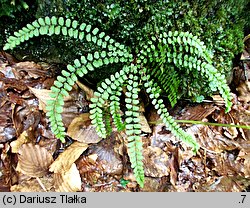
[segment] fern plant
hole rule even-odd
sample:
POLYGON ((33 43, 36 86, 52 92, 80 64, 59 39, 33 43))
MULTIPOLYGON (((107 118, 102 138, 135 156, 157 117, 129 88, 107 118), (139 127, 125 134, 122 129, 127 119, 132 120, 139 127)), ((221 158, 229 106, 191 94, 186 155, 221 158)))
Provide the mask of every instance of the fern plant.
POLYGON ((173 107, 182 95, 180 92, 182 87, 187 94, 199 96, 199 91, 194 91, 198 87, 203 87, 207 88, 211 91, 219 91, 226 103, 226 111, 229 112, 231 105, 230 98, 230 91, 226 83, 225 77, 221 74, 213 67, 211 58, 203 43, 195 36, 187 32, 167 31, 163 27, 154 35, 150 34, 146 39, 141 41, 139 47, 135 49, 136 53, 132 53, 133 49, 119 43, 98 29, 84 23, 80 24, 75 20, 53 17, 40 18, 20 30, 9 37, 4 47, 4 50, 13 49, 22 42, 26 41, 35 36, 44 35, 60 35, 67 36, 86 42, 91 42, 96 45, 99 49, 74 60, 72 64, 67 65, 67 70, 62 70, 61 75, 57 77, 51 89, 51 99, 47 103, 47 115, 50 121, 52 130, 57 138, 64 142, 65 132, 61 114, 63 112, 64 98, 72 88, 77 79, 96 69, 106 65, 117 63, 123 63, 122 69, 104 80, 100 84, 91 100, 90 109, 90 118, 99 136, 105 138, 112 132, 110 120, 110 116, 118 131, 125 130, 127 137, 127 145, 128 153, 135 177, 139 185, 143 188, 144 180, 144 176, 140 119, 139 116, 139 95, 141 90, 145 90, 148 94, 154 106, 167 128, 178 138, 182 140, 192 147, 193 151, 197 152, 199 146, 191 135, 187 134, 175 121, 169 114, 165 104, 161 96, 163 92, 168 94, 168 98, 173 107), (126 109, 124 113, 124 119, 121 114, 120 101, 123 92, 125 96, 126 109), (189 77, 183 77, 182 74, 187 74, 189 77))

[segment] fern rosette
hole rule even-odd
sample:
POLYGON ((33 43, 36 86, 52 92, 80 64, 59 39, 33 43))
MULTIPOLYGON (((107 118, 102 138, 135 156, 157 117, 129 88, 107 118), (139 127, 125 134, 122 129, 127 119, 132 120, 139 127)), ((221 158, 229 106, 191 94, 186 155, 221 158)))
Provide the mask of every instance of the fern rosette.
POLYGON ((148 93, 153 105, 157 111, 167 128, 178 138, 182 140, 192 147, 193 151, 196 153, 199 147, 194 138, 186 133, 174 120, 169 114, 163 101, 160 97, 162 93, 166 93, 171 105, 174 106, 181 97, 186 94, 192 97, 202 97, 199 91, 200 86, 205 88, 204 92, 210 93, 218 90, 226 102, 226 111, 230 111, 231 103, 230 90, 226 83, 225 76, 219 73, 212 65, 212 58, 203 43, 195 36, 188 32, 166 31, 162 28, 154 34, 148 34, 146 40, 141 40, 136 49, 128 47, 117 42, 108 35, 86 23, 79 24, 76 20, 53 17, 49 17, 41 18, 27 25, 13 35, 9 37, 4 47, 4 50, 13 49, 18 45, 36 36, 43 35, 61 35, 76 39, 84 43, 89 42, 97 46, 97 49, 79 58, 74 60, 72 64, 67 65, 67 70, 62 70, 51 88, 51 98, 47 103, 47 115, 49 118, 52 130, 57 138, 64 142, 66 133, 61 114, 63 113, 64 99, 68 95, 78 78, 83 76, 90 72, 106 65, 115 64, 119 63, 123 65, 122 69, 104 80, 99 84, 90 105, 90 116, 92 124, 96 127, 96 132, 100 137, 105 138, 111 133, 112 129, 111 120, 118 131, 125 131, 127 135, 127 145, 128 153, 135 177, 139 185, 143 188, 144 180, 144 175, 142 149, 141 126, 139 115, 139 93, 143 88, 148 93), (123 117, 121 113, 121 98, 123 94, 125 97, 125 110, 123 117))

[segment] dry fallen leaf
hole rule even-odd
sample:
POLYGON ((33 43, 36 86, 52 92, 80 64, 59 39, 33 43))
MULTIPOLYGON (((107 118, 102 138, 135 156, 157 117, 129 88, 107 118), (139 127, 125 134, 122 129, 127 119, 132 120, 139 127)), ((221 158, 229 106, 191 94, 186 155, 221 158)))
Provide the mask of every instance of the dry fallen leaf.
POLYGON ((18 152, 20 148, 23 144, 28 142, 28 136, 27 131, 24 131, 18 138, 17 140, 11 142, 10 144, 12 149, 12 153, 18 153, 18 152))
POLYGON ((213 95, 212 98, 214 102, 218 105, 225 105, 225 101, 224 100, 221 96, 222 95, 213 95))
POLYGON ((170 171, 168 163, 169 159, 168 155, 160 148, 159 147, 155 147, 149 146, 147 149, 143 150, 143 154, 144 158, 143 162, 144 164, 145 174, 146 176, 155 177, 159 177, 168 176, 170 171))
POLYGON ((246 155, 242 156, 239 157, 244 160, 244 167, 243 171, 246 178, 249 178, 250 176, 250 155, 248 152, 246 155))
POLYGON ((142 188, 141 189, 142 192, 156 192, 156 190, 159 190, 161 185, 159 182, 160 180, 158 178, 146 177, 145 178, 144 187, 142 188))
MULTIPOLYGON (((232 127, 228 128, 224 128, 224 132, 223 132, 226 137, 232 140, 237 138, 238 134, 238 131, 236 127, 232 127)), ((235 125, 233 122, 232 125, 235 125)))
POLYGON ((170 182, 174 187, 178 179, 179 163, 179 150, 178 152, 179 148, 178 147, 172 148, 170 160, 169 158, 170 177, 170 182))
POLYGON ((237 177, 231 176, 221 176, 223 177, 219 177, 210 187, 207 187, 206 191, 213 192, 242 192, 244 188, 244 180, 246 179, 238 179, 237 177))
POLYGON ((88 145, 83 143, 79 142, 76 141, 67 148, 64 152, 60 154, 56 160, 52 163, 49 170, 52 172, 57 173, 61 173, 66 172, 70 169, 72 165, 79 157, 88 147, 88 145))
POLYGON ((50 176, 52 175, 47 175, 40 178, 30 178, 26 180, 24 180, 20 182, 16 185, 11 186, 11 191, 14 192, 41 192, 50 191, 54 191, 53 188, 53 177, 50 176))
POLYGON ((17 79, 27 79, 32 78, 36 79, 42 77, 46 77, 46 75, 47 71, 46 71, 39 65, 33 62, 25 61, 27 62, 20 62, 13 65, 13 71, 17 79))
POLYGON ((70 168, 67 172, 55 173, 54 174, 54 182, 55 190, 58 192, 72 192, 81 191, 81 178, 78 170, 75 164, 76 163, 73 163, 70 168))
POLYGON ((51 90, 43 89, 38 89, 30 87, 29 88, 34 95, 39 99, 39 110, 42 110, 43 112, 47 112, 46 108, 46 104, 48 100, 51 100, 51 98, 49 94, 51 93, 51 90))
POLYGON ((29 176, 34 177, 40 177, 45 175, 48 173, 48 169, 51 164, 53 161, 52 155, 44 148, 43 148, 38 145, 34 145, 30 143, 28 144, 23 144, 19 150, 17 170, 29 176))
POLYGON ((76 162, 79 171, 81 176, 82 180, 88 182, 86 183, 91 184, 93 185, 101 181, 101 183, 105 183, 103 179, 105 178, 105 181, 110 179, 106 177, 111 177, 115 175, 120 176, 123 172, 124 168, 123 166, 123 162, 119 154, 114 151, 114 146, 116 142, 115 137, 110 138, 102 141, 96 145, 91 145, 88 150, 88 155, 82 155, 76 162))
MULTIPOLYGON (((84 98, 83 93, 81 90, 79 93, 79 89, 75 84, 74 87, 69 96, 64 97, 64 103, 62 115, 64 125, 67 127, 71 123, 73 119, 79 115, 83 110, 84 112, 87 107, 88 109, 88 104, 84 98)), ((50 96, 51 90, 42 89, 38 89, 29 87, 33 94, 38 98, 39 102, 39 109, 46 113, 47 112, 46 107, 46 105, 47 101, 52 99, 50 96)))
POLYGON ((85 85, 78 81, 76 82, 79 87, 86 93, 86 99, 89 100, 93 97, 94 97, 94 90, 93 90, 85 85))
POLYGON ((71 123, 68 128, 67 134, 73 139, 81 142, 86 144, 93 143, 98 143, 102 138, 99 137, 96 132, 95 127, 91 125, 91 121, 89 117, 89 113, 83 113, 76 117, 71 123))
POLYGON ((245 81, 247 82, 242 82, 236 89, 239 93, 238 99, 240 100, 238 101, 243 101, 244 103, 248 103, 250 100, 250 81, 245 81))
POLYGON ((149 125, 147 120, 143 114, 142 112, 139 117, 141 126, 141 130, 146 133, 152 133, 152 131, 149 125))
POLYGON ((39 184, 37 180, 33 178, 33 179, 28 180, 18 184, 19 185, 15 185, 11 186, 11 192, 40 192, 44 191, 40 185, 39 184))
POLYGON ((224 151, 228 151, 236 149, 240 146, 237 142, 226 138, 213 128, 209 128, 209 126, 199 125, 193 125, 192 127, 188 128, 187 132, 193 135, 195 135, 196 139, 196 140, 202 148, 208 151, 215 153, 220 153, 224 151))
POLYGON ((181 115, 178 116, 178 119, 181 120, 202 120, 213 113, 213 112, 218 108, 213 105, 209 104, 205 104, 203 105, 189 106, 183 109, 181 115))
POLYGON ((83 181, 87 181, 87 183, 93 185, 101 178, 102 178, 101 176, 104 171, 104 170, 99 162, 95 161, 93 161, 93 157, 96 157, 93 155, 89 156, 83 156, 79 158, 76 162, 80 175, 83 181))
POLYGON ((108 142, 104 141, 103 141, 97 148, 92 151, 97 154, 98 157, 96 161, 100 164, 105 173, 111 175, 119 175, 121 174, 123 170, 123 166, 121 158, 119 156, 114 150, 111 146, 112 145, 111 141, 108 142), (111 145, 110 144, 109 146, 109 142, 111 143, 111 145))

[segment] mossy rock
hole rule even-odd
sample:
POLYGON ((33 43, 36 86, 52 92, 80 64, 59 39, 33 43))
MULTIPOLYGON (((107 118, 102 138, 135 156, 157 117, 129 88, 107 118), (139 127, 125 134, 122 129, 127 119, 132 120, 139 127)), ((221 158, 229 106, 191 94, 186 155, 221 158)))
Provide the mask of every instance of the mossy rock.
MULTIPOLYGON (((26 12, 18 12, 13 13, 15 18, 5 16, 0 18, 1 33, 3 38, 0 42, 1 47, 5 40, 5 36, 9 36, 12 32, 20 28, 27 23, 37 18, 44 16, 62 16, 75 19, 81 22, 89 22, 94 26, 100 28, 116 40, 131 47, 136 46, 149 35, 157 33, 160 27, 165 27, 170 30, 189 31, 204 41, 214 56, 214 64, 218 69, 226 74, 230 74, 232 67, 232 60, 235 54, 240 53, 243 47, 244 27, 246 23, 249 12, 246 8, 248 0, 240 0, 236 2, 231 0, 228 1, 224 0, 218 5, 216 0, 208 2, 203 0, 190 0, 178 2, 172 0, 164 2, 151 0, 147 1, 140 1, 136 0, 130 1, 110 0, 106 1, 92 0, 86 0, 82 1, 78 0, 67 1, 59 0, 38 0, 34 1, 26 1, 30 9, 26 12)), ((18 59, 23 60, 44 61, 50 63, 66 64, 85 53, 93 46, 66 39, 59 37, 43 37, 33 39, 28 43, 21 46, 12 52, 18 59)), ((110 73, 106 72, 107 73, 93 74, 93 78, 98 75, 98 80, 110 73)), ((114 66, 113 71, 120 69, 114 66)))

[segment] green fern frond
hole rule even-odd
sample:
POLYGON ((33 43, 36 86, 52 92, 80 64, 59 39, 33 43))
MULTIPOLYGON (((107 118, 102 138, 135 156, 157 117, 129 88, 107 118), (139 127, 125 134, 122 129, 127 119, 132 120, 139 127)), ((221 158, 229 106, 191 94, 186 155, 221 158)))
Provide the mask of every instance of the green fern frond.
POLYGON ((95 97, 91 99, 92 103, 91 105, 90 116, 92 123, 96 128, 98 135, 104 138, 107 136, 105 125, 104 112, 109 106, 111 115, 113 119, 115 125, 119 131, 123 130, 125 126, 128 142, 128 153, 133 170, 137 181, 140 186, 143 187, 144 181, 144 173, 142 159, 142 143, 140 135, 141 133, 141 128, 139 116, 139 102, 138 98, 139 86, 139 77, 135 74, 137 74, 137 66, 132 65, 128 67, 126 66, 121 70, 103 81, 97 89, 95 93, 95 97), (125 94, 126 98, 125 99, 126 106, 125 117, 125 124, 123 122, 120 113, 119 101, 119 97, 122 91, 122 86, 126 86, 127 90, 125 94))
POLYGON ((99 136, 103 138, 106 138, 107 134, 102 114, 104 109, 107 108, 109 99, 111 96, 113 100, 112 107, 110 108, 110 112, 113 113, 112 116, 115 122, 115 124, 119 130, 123 128, 122 121, 120 116, 118 113, 119 109, 119 105, 116 104, 116 96, 119 95, 122 90, 122 88, 121 88, 128 77, 126 76, 129 72, 129 67, 124 66, 123 69, 113 75, 110 76, 110 79, 105 79, 100 85, 95 93, 95 97, 91 99, 92 103, 90 106, 91 110, 90 111, 90 116, 92 124, 96 127, 96 130, 99 136))
MULTIPOLYGON (((166 32, 162 30, 158 38, 155 37, 151 37, 144 48, 140 52, 138 57, 139 63, 143 63, 153 68, 153 70, 149 70, 147 71, 150 75, 166 85, 171 82, 168 81, 167 84, 164 80, 169 73, 169 66, 174 65, 176 69, 174 70, 178 70, 179 78, 173 79, 174 80, 183 80, 181 76, 182 72, 188 76, 192 76, 195 77, 195 80, 191 80, 199 86, 203 84, 203 80, 198 77, 205 77, 209 83, 209 88, 213 91, 218 90, 224 99, 226 104, 226 111, 228 112, 232 106, 231 101, 230 90, 226 82, 225 76, 221 74, 213 67, 211 59, 213 59, 205 47, 204 43, 190 33, 186 32, 174 32, 170 31, 166 32), (166 76, 159 76, 160 73, 166 76), (199 85, 199 79, 202 83, 199 85)), ((166 86, 166 89, 169 89, 169 86, 166 86)))
POLYGON ((162 28, 154 34, 149 36, 147 40, 140 42, 135 54, 130 53, 131 49, 117 42, 109 36, 97 28, 85 23, 79 24, 76 20, 66 19, 62 17, 45 17, 37 20, 27 25, 13 35, 9 37, 4 47, 4 50, 12 49, 21 43, 37 36, 44 35, 61 35, 76 39, 84 43, 89 42, 97 46, 95 50, 75 60, 71 65, 67 65, 67 70, 62 70, 61 75, 57 77, 51 89, 51 98, 47 103, 47 115, 51 123, 51 128, 57 138, 64 142, 65 130, 61 115, 63 111, 64 101, 64 97, 69 96, 69 92, 72 88, 78 77, 82 77, 91 71, 106 65, 117 63, 124 63, 123 68, 118 72, 102 81, 95 92, 90 105, 90 118, 92 123, 96 128, 96 132, 100 137, 105 138, 109 135, 112 129, 110 122, 112 118, 114 124, 118 131, 126 131, 128 143, 127 142, 128 153, 135 177, 139 185, 143 188, 144 180, 144 176, 142 148, 141 129, 139 114, 139 91, 143 84, 155 108, 168 129, 179 139, 190 145, 195 153, 199 147, 194 138, 181 129, 180 127, 169 114, 160 96, 164 90, 172 106, 174 106, 182 94, 179 92, 185 88, 190 88, 185 91, 191 96, 202 97, 199 89, 205 84, 207 89, 202 92, 205 93, 218 90, 226 102, 226 111, 228 112, 232 104, 229 87, 227 86, 225 76, 219 73, 214 67, 212 61, 212 57, 202 41, 188 32, 166 31, 162 28), (120 100, 124 89, 126 109, 124 113, 125 120, 121 115, 120 100))
POLYGON ((139 87, 139 78, 137 75, 137 66, 132 65, 131 68, 132 69, 127 81, 127 91, 125 94, 126 96, 125 101, 126 105, 126 109, 127 109, 125 113, 126 119, 125 118, 126 126, 126 134, 128 137, 128 142, 127 146, 128 150, 128 153, 135 177, 139 185, 142 187, 144 186, 144 174, 142 149, 142 140, 140 135, 141 133, 141 127, 139 115, 139 106, 138 94, 140 90, 139 87))
MULTIPOLYGON (((144 86, 149 96, 152 101, 152 103, 166 126, 173 134, 175 136, 179 139, 183 141, 192 147, 194 153, 198 152, 199 146, 192 136, 188 134, 182 129, 180 127, 174 120, 172 116, 170 116, 164 103, 162 99, 159 99, 161 92, 161 90, 157 83, 150 79, 150 75, 147 75, 142 78, 144 81, 144 86)), ((140 72, 145 74, 145 69, 144 68, 144 72, 140 72)))
MULTIPOLYGON (((82 56, 81 59, 75 59, 74 64, 67 66, 67 71, 62 69, 61 76, 57 77, 51 90, 52 91, 51 96, 52 99, 48 102, 47 107, 48 112, 47 114, 51 122, 51 128, 57 138, 64 142, 65 130, 63 126, 61 113, 62 113, 64 104, 63 97, 69 95, 68 92, 72 90, 72 87, 77 80, 77 76, 82 77, 95 68, 114 63, 131 61, 133 57, 128 51, 125 46, 115 41, 103 32, 100 32, 98 28, 94 28, 90 25, 83 23, 79 25, 77 21, 69 19, 65 19, 62 17, 45 17, 37 20, 18 31, 13 34, 15 35, 9 37, 4 47, 4 50, 12 49, 22 42, 26 41, 35 36, 44 35, 62 35, 89 42, 93 42, 105 50, 87 54, 86 56, 82 56)), ((106 131, 104 131, 104 126, 100 127, 99 132, 103 130, 102 136, 106 135, 106 131)), ((97 119, 99 124, 102 120, 101 113, 97 119)), ((101 108, 95 110, 101 111, 101 108)))
POLYGON ((110 115, 110 109, 108 108, 106 108, 104 112, 104 116, 105 126, 107 134, 107 136, 110 136, 112 132, 112 129, 110 115))
MULTIPOLYGON (((70 37, 75 39, 82 40, 86 42, 91 42, 99 46, 104 49, 106 49, 111 52, 108 56, 117 57, 123 57, 119 60, 122 62, 125 62, 132 58, 132 55, 128 52, 126 47, 123 45, 114 41, 115 40, 111 38, 103 32, 100 32, 98 28, 92 28, 92 26, 85 23, 79 24, 76 20, 66 19, 62 17, 58 18, 54 16, 50 17, 40 18, 29 24, 18 31, 14 33, 14 35, 9 37, 3 49, 6 50, 15 48, 19 44, 32 38, 35 36, 46 35, 61 35, 70 37)), ((116 59, 113 60, 116 62, 116 59)))
MULTIPOLYGON (((155 70, 155 69, 150 73, 149 74, 153 75, 155 81, 160 84, 161 87, 167 95, 168 99, 169 100, 172 107, 174 107, 178 100, 180 96, 179 88, 181 81, 177 72, 174 67, 169 64, 165 67, 168 69, 161 69, 155 70), (165 70, 167 70, 167 74, 166 72, 165 70)), ((163 67, 162 65, 161 68, 163 67)))
POLYGON ((122 87, 118 86, 117 90, 113 84, 113 89, 111 84, 111 87, 113 91, 112 95, 110 97, 110 111, 114 124, 116 127, 118 131, 123 131, 125 128, 125 124, 122 120, 121 114, 120 103, 120 97, 122 94, 122 87))

